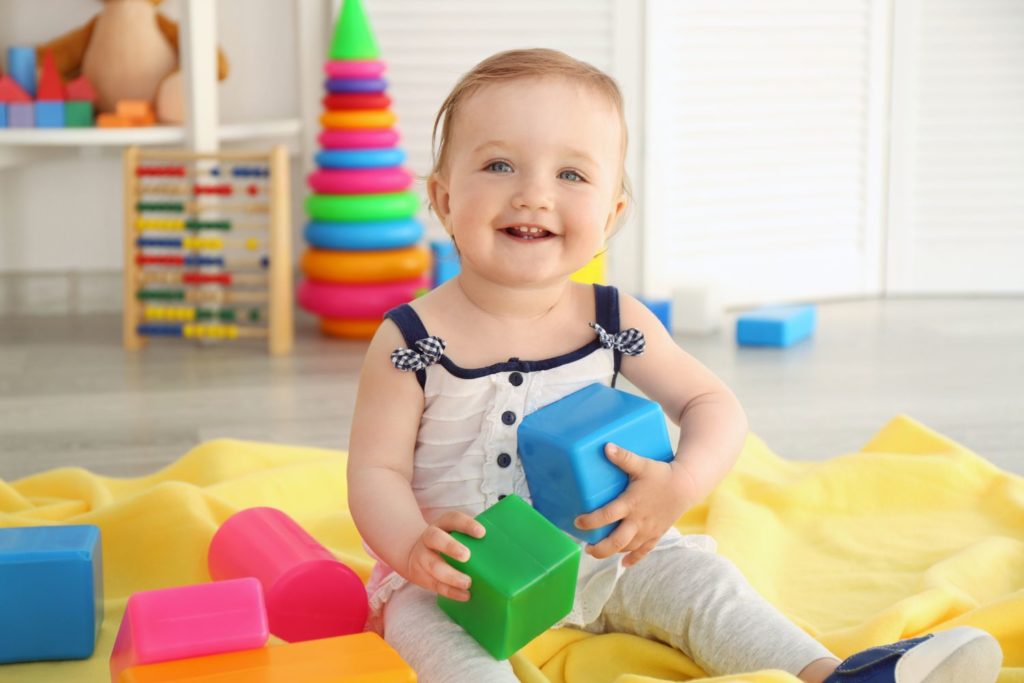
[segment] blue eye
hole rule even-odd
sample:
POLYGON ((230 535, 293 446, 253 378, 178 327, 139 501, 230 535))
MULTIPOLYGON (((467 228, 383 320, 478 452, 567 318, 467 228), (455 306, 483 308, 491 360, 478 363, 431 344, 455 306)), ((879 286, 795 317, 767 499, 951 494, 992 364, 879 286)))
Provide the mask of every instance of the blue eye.
POLYGON ((574 182, 580 182, 584 180, 577 172, 570 170, 567 170, 560 172, 559 177, 561 179, 568 180, 574 182))
POLYGON ((487 165, 487 170, 494 171, 501 173, 505 173, 513 171, 511 165, 504 161, 494 161, 487 165))

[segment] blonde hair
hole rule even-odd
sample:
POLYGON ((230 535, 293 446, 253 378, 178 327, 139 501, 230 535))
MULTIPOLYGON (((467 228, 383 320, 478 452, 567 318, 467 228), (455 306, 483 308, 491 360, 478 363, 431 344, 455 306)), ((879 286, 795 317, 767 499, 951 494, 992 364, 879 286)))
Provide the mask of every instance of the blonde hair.
POLYGON ((542 48, 504 51, 491 56, 479 63, 459 80, 442 104, 435 119, 431 141, 433 164, 431 175, 440 174, 446 165, 452 132, 451 126, 462 104, 474 93, 486 85, 501 83, 532 77, 561 77, 586 85, 607 98, 617 112, 621 123, 622 145, 621 191, 631 196, 630 183, 625 171, 625 157, 627 142, 627 132, 622 95, 617 83, 601 70, 585 62, 575 59, 560 51, 542 48), (438 129, 440 125, 440 138, 438 142, 438 129))

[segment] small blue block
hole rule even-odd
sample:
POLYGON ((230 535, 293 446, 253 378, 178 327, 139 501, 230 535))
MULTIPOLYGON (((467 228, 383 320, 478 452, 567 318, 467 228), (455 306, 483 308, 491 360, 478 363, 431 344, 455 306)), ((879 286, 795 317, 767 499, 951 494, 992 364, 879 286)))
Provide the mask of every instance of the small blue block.
POLYGON ((451 240, 430 241, 430 246, 432 254, 433 272, 433 286, 436 287, 458 275, 461 269, 459 257, 454 244, 451 240))
POLYGON ((554 524, 566 532, 591 544, 601 541, 613 531, 617 523, 587 531, 575 528, 574 521, 578 515, 594 511, 618 497, 628 486, 628 475, 608 460, 604 452, 605 445, 611 442, 634 453, 664 462, 672 461, 674 456, 661 407, 656 402, 599 384, 591 384, 526 416, 518 429, 518 448, 534 507, 554 524))
POLYGON ((35 103, 12 102, 8 104, 8 127, 13 128, 31 128, 35 126, 35 103))
POLYGON ((738 344, 748 346, 761 346, 788 347, 812 335, 816 324, 816 307, 812 305, 798 305, 758 309, 741 315, 737 321, 736 333, 738 344))
POLYGON ((36 96, 37 88, 37 76, 36 51, 34 47, 28 46, 10 46, 7 53, 7 72, 32 99, 36 96))
POLYGON ((92 525, 73 526, 0 528, 0 604, 4 605, 0 619, 0 663, 88 658, 93 654, 103 614, 103 585, 100 529, 92 525))
POLYGON ((7 127, 7 104, 0 102, 0 128, 7 127))
POLYGON ((641 302, 655 314, 669 332, 672 333, 671 314, 671 300, 667 299, 658 299, 654 298, 638 297, 641 302))
POLYGON ((39 128, 63 128, 65 125, 65 106, 63 101, 37 101, 35 104, 35 125, 39 128))

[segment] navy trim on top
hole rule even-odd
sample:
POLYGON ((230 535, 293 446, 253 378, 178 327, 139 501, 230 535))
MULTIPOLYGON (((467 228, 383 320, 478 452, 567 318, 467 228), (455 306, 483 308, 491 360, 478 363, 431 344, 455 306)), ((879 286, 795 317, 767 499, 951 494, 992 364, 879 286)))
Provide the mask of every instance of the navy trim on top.
MULTIPOLYGON (((596 338, 579 349, 548 359, 529 361, 511 358, 507 361, 480 368, 464 368, 456 364, 445 354, 438 361, 450 374, 463 379, 473 379, 497 373, 514 371, 525 372, 548 370, 580 359, 602 348, 600 340, 596 338)), ((618 333, 620 329, 618 291, 612 286, 594 284, 596 322, 611 334, 618 333)), ((385 313, 385 317, 392 320, 399 328, 408 347, 413 348, 415 342, 429 335, 419 316, 409 304, 403 304, 385 313)), ((612 386, 615 385, 621 362, 622 352, 613 349, 615 362, 612 386)), ((425 370, 417 370, 417 377, 421 387, 425 387, 425 370)))

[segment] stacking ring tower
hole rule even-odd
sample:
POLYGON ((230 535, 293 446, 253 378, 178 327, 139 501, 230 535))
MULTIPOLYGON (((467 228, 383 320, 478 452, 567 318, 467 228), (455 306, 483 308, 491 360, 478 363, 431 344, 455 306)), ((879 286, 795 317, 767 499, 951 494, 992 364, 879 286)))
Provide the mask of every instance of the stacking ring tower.
POLYGON ((320 119, 323 130, 319 137, 321 149, 315 159, 318 168, 306 179, 312 192, 305 200, 309 220, 303 234, 309 246, 299 261, 304 277, 297 292, 300 306, 321 317, 321 329, 328 335, 350 338, 371 338, 388 309, 408 301, 429 284, 429 252, 420 244, 425 229, 416 217, 420 202, 412 188, 413 175, 402 166, 407 155, 398 146, 399 137, 383 77, 385 68, 361 0, 344 0, 335 28, 325 72, 325 110, 320 119))

